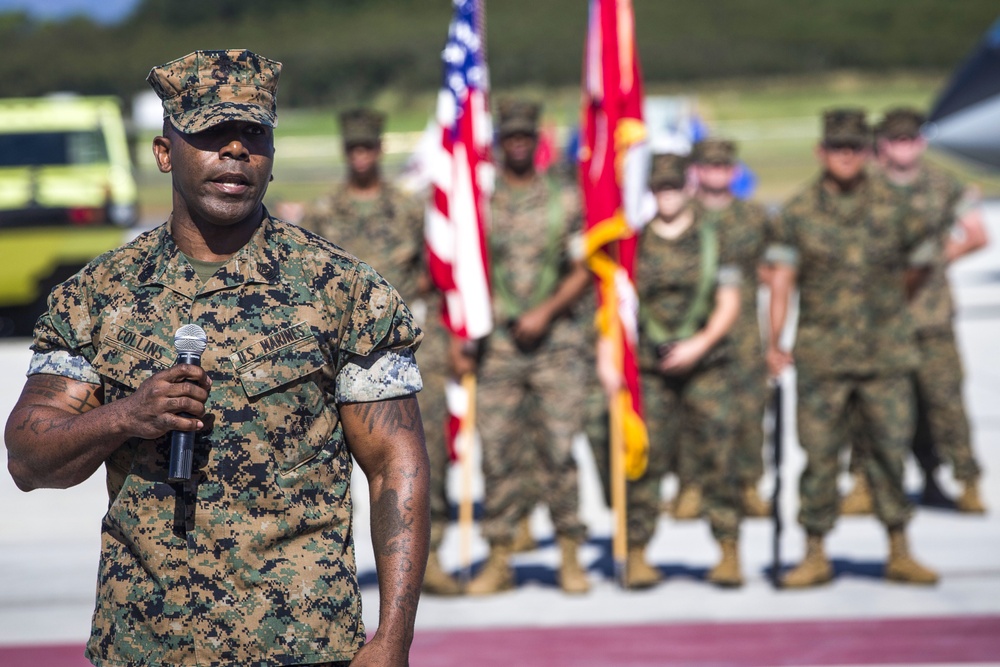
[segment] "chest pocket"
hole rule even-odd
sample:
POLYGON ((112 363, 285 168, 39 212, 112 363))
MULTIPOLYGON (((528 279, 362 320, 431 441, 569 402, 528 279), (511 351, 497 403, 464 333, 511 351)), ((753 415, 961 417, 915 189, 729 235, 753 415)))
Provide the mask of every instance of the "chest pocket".
POLYGON ((112 324, 102 337, 98 351, 92 364, 97 373, 104 379, 105 389, 105 400, 112 401, 128 396, 144 381, 157 372, 167 369, 173 363, 173 352, 155 341, 124 327, 112 324))
POLYGON ((277 469, 280 473, 288 472, 312 460, 324 450, 330 442, 338 420, 335 406, 326 399, 334 393, 327 389, 332 380, 323 370, 329 363, 307 323, 302 322, 265 338, 230 355, 229 360, 252 408, 256 413, 249 428, 272 449, 277 469))

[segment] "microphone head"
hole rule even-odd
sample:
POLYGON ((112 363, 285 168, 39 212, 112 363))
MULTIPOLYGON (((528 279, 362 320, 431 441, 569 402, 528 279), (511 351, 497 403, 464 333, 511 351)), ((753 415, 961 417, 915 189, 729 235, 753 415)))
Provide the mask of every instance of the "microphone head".
POLYGON ((207 344, 207 334, 201 327, 195 324, 188 324, 179 328, 175 333, 175 349, 178 354, 186 353, 200 356, 206 348, 207 344))

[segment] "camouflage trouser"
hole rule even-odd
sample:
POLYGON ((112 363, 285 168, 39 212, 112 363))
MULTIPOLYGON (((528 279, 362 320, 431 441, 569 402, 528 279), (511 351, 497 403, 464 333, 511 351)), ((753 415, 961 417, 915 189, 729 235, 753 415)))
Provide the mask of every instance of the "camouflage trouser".
POLYGON ((519 353, 504 336, 492 338, 479 375, 478 426, 483 448, 483 470, 485 485, 485 508, 482 529, 484 537, 492 544, 512 542, 519 521, 528 515, 539 501, 548 506, 557 535, 583 542, 587 531, 579 516, 579 498, 577 464, 572 454, 572 439, 582 426, 588 375, 592 370, 580 349, 569 347, 526 354, 519 353))
POLYGON ((732 413, 734 419, 735 439, 734 463, 737 480, 743 485, 756 485, 763 474, 763 449, 764 443, 763 418, 769 393, 767 387, 767 372, 757 317, 756 298, 744 299, 742 306, 745 310, 728 336, 731 351, 728 369, 729 381, 734 402, 732 413))
POLYGON ((767 385, 767 371, 761 354, 754 358, 748 358, 741 353, 731 362, 730 384, 734 402, 735 438, 734 465, 736 478, 742 486, 757 484, 763 475, 763 452, 764 442, 763 419, 769 393, 767 385))
MULTIPOLYGON (((725 365, 717 365, 680 378, 671 378, 655 373, 643 373, 641 378, 646 422, 650 442, 648 467, 643 477, 627 484, 627 529, 629 546, 645 547, 652 539, 660 513, 660 482, 668 472, 678 472, 682 481, 698 481, 703 489, 703 509, 716 539, 738 538, 741 510, 734 474, 734 419, 732 413, 732 393, 725 365)), ((593 392, 588 404, 587 431, 607 497, 609 488, 608 418, 603 396, 598 390, 593 392)))
MULTIPOLYGON (((982 471, 972 452, 969 424, 962 397, 963 381, 963 368, 953 331, 949 330, 920 333, 917 339, 921 354, 921 365, 914 375, 917 407, 916 429, 911 448, 923 471, 934 471, 942 461, 951 465, 955 480, 966 481, 977 479, 982 471)), ((862 448, 855 446, 852 450, 851 471, 856 472, 863 468, 862 448)), ((854 439, 863 442, 865 437, 864 432, 857 432, 854 439)))
POLYGON ((445 397, 445 384, 447 377, 447 334, 440 324, 430 323, 424 326, 424 339, 416 354, 424 386, 417 396, 421 414, 430 465, 430 498, 431 542, 429 547, 432 552, 439 548, 449 519, 449 504, 446 487, 449 462, 445 434, 447 411, 445 397))
POLYGON ((905 460, 914 431, 914 398, 911 377, 906 374, 862 376, 832 376, 816 378, 799 368, 797 417, 800 442, 806 453, 806 466, 800 479, 800 505, 799 520, 809 534, 824 535, 832 529, 839 513, 839 497, 837 485, 840 452, 847 446, 849 430, 859 427, 867 435, 862 441, 869 449, 864 458, 864 471, 872 491, 876 516, 888 527, 898 527, 907 523, 911 514, 911 507, 903 489, 903 472, 905 460))
POLYGON ((921 364, 916 373, 917 406, 918 412, 917 431, 913 445, 914 452, 925 470, 933 470, 941 460, 952 466, 955 479, 963 482, 979 478, 981 471, 972 451, 969 424, 963 401, 963 368, 953 331, 949 330, 917 335, 921 354, 921 364))

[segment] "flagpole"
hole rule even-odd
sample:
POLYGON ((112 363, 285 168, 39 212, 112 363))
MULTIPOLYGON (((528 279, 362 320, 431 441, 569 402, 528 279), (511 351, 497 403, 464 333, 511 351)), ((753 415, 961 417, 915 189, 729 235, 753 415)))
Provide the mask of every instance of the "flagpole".
MULTIPOLYGON (((612 553, 615 579, 622 588, 626 588, 627 548, 627 504, 624 456, 625 445, 624 441, 623 412, 624 402, 628 400, 628 393, 620 388, 609 399, 610 436, 609 441, 610 474, 612 507, 614 519, 612 553)), ((609 336, 613 357, 620 365, 622 356, 622 339, 621 324, 617 315, 618 311, 617 297, 613 289, 609 291, 609 312, 613 314, 610 319, 609 336)))
POLYGON ((458 516, 460 533, 460 569, 463 588, 471 579, 471 571, 472 563, 471 552, 474 512, 474 507, 472 495, 473 467, 472 453, 474 442, 476 415, 476 397, 477 381, 474 373, 467 373, 462 378, 461 383, 468 401, 466 413, 462 420, 459 434, 461 465, 461 491, 458 516))

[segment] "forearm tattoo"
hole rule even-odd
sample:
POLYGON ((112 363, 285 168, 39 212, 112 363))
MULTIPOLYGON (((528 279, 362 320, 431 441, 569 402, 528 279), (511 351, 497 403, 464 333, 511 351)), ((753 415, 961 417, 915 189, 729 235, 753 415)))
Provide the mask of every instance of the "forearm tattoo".
POLYGON ((387 556, 406 552, 409 547, 409 540, 406 534, 411 531, 413 520, 412 516, 405 516, 401 510, 400 500, 396 489, 387 489, 376 499, 372 509, 372 531, 373 545, 377 556, 387 556))

